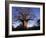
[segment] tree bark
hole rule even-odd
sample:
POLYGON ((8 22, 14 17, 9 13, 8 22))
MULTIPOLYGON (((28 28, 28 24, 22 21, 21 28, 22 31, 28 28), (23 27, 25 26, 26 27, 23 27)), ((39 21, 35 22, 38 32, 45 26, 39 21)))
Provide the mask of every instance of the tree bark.
POLYGON ((27 29, 28 29, 27 24, 26 20, 25 22, 24 20, 24 28, 27 29))

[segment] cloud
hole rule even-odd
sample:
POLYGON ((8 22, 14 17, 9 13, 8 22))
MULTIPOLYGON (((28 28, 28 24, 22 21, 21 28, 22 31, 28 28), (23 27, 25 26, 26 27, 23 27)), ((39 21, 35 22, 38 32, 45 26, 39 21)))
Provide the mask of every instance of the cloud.
POLYGON ((14 21, 16 22, 12 22, 14 23, 12 24, 14 28, 15 28, 21 24, 23 23, 19 21, 14 21))

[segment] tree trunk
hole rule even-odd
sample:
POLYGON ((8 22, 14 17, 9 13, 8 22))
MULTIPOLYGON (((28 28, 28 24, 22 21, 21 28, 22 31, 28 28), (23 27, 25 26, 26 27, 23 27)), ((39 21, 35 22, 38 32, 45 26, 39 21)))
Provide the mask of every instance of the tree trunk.
POLYGON ((27 27, 27 23, 28 22, 24 21, 24 28, 27 29, 29 29, 27 27))

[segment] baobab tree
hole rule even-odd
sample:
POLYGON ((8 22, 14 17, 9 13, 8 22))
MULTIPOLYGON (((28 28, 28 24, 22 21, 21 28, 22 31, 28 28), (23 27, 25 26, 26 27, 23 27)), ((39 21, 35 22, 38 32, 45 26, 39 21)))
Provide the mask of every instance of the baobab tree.
POLYGON ((27 26, 29 20, 33 20, 36 16, 35 17, 34 13, 30 12, 32 10, 28 11, 30 10, 27 8, 21 8, 19 12, 19 14, 20 15, 16 16, 17 20, 20 20, 23 24, 24 30, 25 28, 28 29, 27 26))

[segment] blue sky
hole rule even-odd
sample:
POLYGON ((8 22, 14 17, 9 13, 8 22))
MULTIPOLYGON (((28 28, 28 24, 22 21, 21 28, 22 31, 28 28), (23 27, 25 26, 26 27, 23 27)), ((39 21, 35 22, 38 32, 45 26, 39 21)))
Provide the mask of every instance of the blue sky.
MULTIPOLYGON (((16 20, 16 17, 13 17, 19 15, 19 11, 22 11, 20 9, 25 7, 12 7, 12 16, 13 18, 12 19, 13 19, 13 22, 14 24, 13 25, 14 27, 16 26, 17 27, 21 22, 19 23, 19 21, 16 22, 14 20, 16 20), (16 24, 16 23, 18 23, 16 24), (19 24, 17 25, 17 24, 19 24)), ((34 8, 29 8, 29 7, 27 7, 29 9, 29 13, 31 13, 32 12, 36 16, 36 19, 33 21, 30 20, 30 23, 29 26, 30 26, 30 24, 33 24, 36 23, 37 20, 40 19, 40 8, 36 8, 34 7, 34 8)), ((33 25, 32 26, 33 26, 33 25)))

